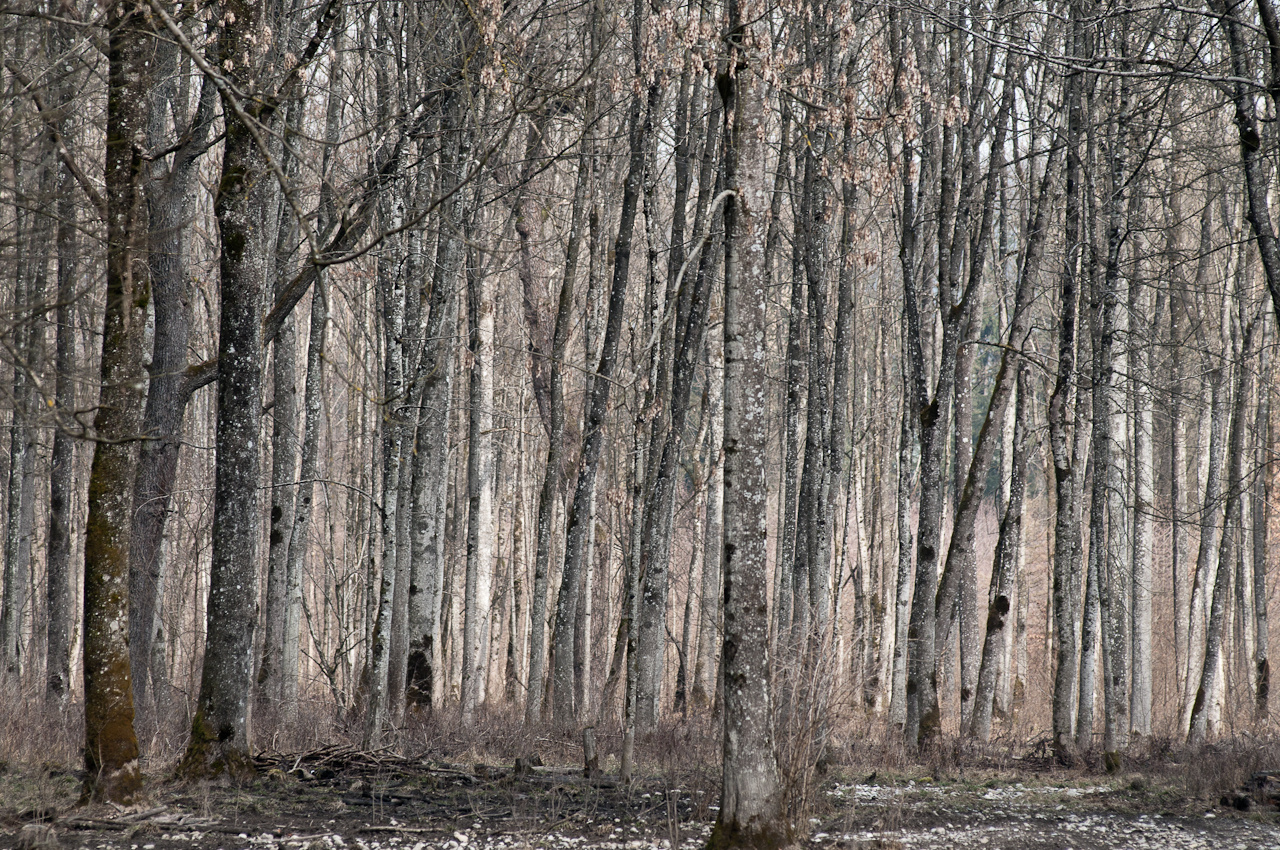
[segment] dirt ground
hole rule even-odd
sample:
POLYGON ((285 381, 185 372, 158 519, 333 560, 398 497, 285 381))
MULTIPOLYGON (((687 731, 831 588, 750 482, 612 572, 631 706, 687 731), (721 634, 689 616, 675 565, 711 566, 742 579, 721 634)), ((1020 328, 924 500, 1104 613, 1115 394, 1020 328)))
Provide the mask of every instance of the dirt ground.
MULTIPOLYGON (((102 806, 75 807, 80 782, 71 770, 6 768, 0 775, 0 846, 34 848, 109 848, 113 850, 230 850, 234 848, 502 850, 509 848, 640 850, 702 847, 716 815, 714 769, 647 777, 625 789, 607 776, 589 781, 567 766, 461 764, 333 747, 303 754, 270 754, 258 758, 260 776, 251 786, 239 788, 154 782, 146 803, 126 810, 102 806)), ((1217 790, 1190 789, 1180 773, 1154 780, 1138 775, 1112 777, 1065 771, 1029 761, 999 770, 958 770, 937 778, 915 771, 865 773, 852 764, 833 768, 817 790, 801 846, 839 850, 859 848, 1048 848, 1084 850, 1095 848, 1280 848, 1280 815, 1271 790, 1260 787, 1222 795, 1217 790)))

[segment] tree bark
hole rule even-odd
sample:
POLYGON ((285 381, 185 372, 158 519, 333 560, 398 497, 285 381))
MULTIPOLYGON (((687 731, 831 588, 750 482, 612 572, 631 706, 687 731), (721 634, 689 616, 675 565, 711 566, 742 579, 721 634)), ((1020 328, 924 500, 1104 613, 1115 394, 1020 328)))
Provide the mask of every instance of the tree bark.
MULTIPOLYGON (((258 212, 253 207, 255 181, 268 169, 255 137, 259 123, 272 117, 273 110, 241 103, 231 87, 221 91, 226 129, 221 173, 214 208, 221 240, 216 441, 217 459, 214 490, 213 546, 206 617, 206 641, 199 696, 190 739, 178 772, 188 778, 226 775, 239 780, 255 772, 250 751, 249 706, 253 675, 253 649, 258 610, 258 518, 259 448, 262 383, 262 334, 261 309, 266 261, 258 212), (253 116, 243 111, 246 107, 260 111, 253 116)), ((246 0, 227 0, 227 22, 215 47, 216 65, 227 69, 228 80, 240 91, 255 90, 252 62, 256 53, 262 10, 246 0)))
MULTIPOLYGON (((465 607, 461 688, 462 720, 465 727, 473 726, 486 695, 490 602, 493 562, 494 500, 493 394, 494 390, 494 281, 482 264, 477 248, 474 256, 469 257, 466 270, 469 338, 471 361, 469 395, 469 443, 467 467, 468 513, 466 557, 465 607)), ((472 227, 468 233, 469 241, 480 233, 481 227, 472 227)))
POLYGON ((149 286, 145 253, 146 223, 143 184, 145 169, 140 141, 145 138, 145 95, 151 82, 148 61, 151 42, 141 7, 133 2, 115 2, 108 7, 108 102, 104 210, 107 227, 107 299, 104 315, 99 408, 94 422, 97 435, 89 481, 84 590, 85 798, 127 804, 141 791, 142 782, 134 724, 133 696, 128 644, 128 569, 133 486, 141 421, 143 376, 142 353, 149 286))
POLYGON ((765 271, 765 217, 768 209, 765 176, 765 95, 763 78, 757 67, 764 59, 763 15, 751 4, 743 9, 733 0, 729 4, 729 64, 717 80, 731 126, 726 161, 726 183, 734 193, 725 208, 725 429, 724 626, 723 653, 724 689, 723 782, 720 812, 708 842, 708 848, 766 848, 789 844, 790 835, 780 805, 777 757, 773 745, 769 658, 769 620, 766 607, 768 558, 766 501, 767 395, 765 316, 767 278, 765 271))

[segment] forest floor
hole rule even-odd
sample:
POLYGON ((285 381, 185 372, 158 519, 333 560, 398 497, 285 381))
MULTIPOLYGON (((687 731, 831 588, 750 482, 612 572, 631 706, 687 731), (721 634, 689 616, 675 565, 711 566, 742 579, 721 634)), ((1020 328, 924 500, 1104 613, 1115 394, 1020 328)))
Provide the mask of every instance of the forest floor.
MULTIPOLYGON (((234 848, 452 850, 590 850, 693 850, 704 845, 716 815, 718 770, 713 764, 655 771, 626 788, 606 776, 588 781, 571 767, 468 764, 334 747, 297 754, 272 753, 258 756, 259 778, 245 787, 153 781, 146 802, 129 809, 75 805, 80 783, 74 771, 49 767, 0 766, 0 847, 109 849, 114 850, 230 850, 234 848)), ((993 763, 905 764, 890 769, 854 762, 832 767, 808 797, 807 835, 797 845, 815 850, 873 848, 1075 848, 1223 848, 1280 848, 1280 786, 1257 777, 1233 788, 1222 784, 1240 778, 1239 759, 1225 753, 1179 764, 1169 758, 1117 776, 1061 768, 1047 758, 1029 756, 993 763)))

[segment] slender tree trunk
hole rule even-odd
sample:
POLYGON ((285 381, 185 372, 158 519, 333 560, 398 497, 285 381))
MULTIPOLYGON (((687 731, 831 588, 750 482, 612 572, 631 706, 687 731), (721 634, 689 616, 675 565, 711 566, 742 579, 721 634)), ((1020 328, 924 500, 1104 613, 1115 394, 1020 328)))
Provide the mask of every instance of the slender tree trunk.
MULTIPOLYGON (((147 189, 150 218, 149 266, 153 296, 154 332, 143 431, 150 437, 141 444, 135 485, 130 560, 130 648, 137 704, 154 709, 157 721, 162 717, 167 684, 162 667, 153 656, 153 643, 165 643, 158 608, 163 599, 164 577, 161 549, 177 470, 182 424, 194 383, 187 371, 191 305, 186 261, 190 206, 195 189, 200 150, 214 117, 217 95, 212 84, 204 83, 188 132, 189 141, 180 146, 165 174, 155 174, 147 189)), ((152 105, 150 145, 155 149, 165 145, 164 123, 175 93, 170 89, 152 105)))
POLYGON ((567 348, 573 303, 573 293, 587 213, 586 193, 591 169, 586 150, 580 154, 574 192, 570 231, 553 332, 549 379, 550 389, 548 447, 543 480, 537 505, 534 586, 530 614, 530 654, 525 714, 525 723, 536 724, 542 720, 542 683, 545 677, 547 604, 553 514, 563 481, 563 462, 565 414, 563 363, 567 348))
MULTIPOLYGON (((494 282, 477 255, 469 257, 466 270, 469 338, 471 358, 469 389, 467 488, 469 494, 466 557, 465 616, 463 627, 463 664, 461 684, 462 721, 465 726, 475 725, 478 709, 486 699, 487 648, 486 633, 489 625, 493 563, 494 499, 494 439, 493 435, 494 361, 494 282)), ((481 230, 475 226, 467 235, 473 239, 481 230)))
MULTIPOLYGON (((56 246, 57 254, 57 289, 54 402, 60 421, 54 431, 50 465, 50 491, 48 512, 46 602, 48 617, 46 636, 46 696, 52 704, 64 707, 71 693, 71 657, 74 622, 71 555, 72 551, 72 508, 75 485, 75 441, 64 424, 76 406, 74 374, 77 352, 74 309, 78 271, 77 207, 74 201, 73 175, 63 163, 57 175, 58 190, 56 246)), ((66 49, 71 40, 67 25, 54 27, 54 42, 59 50, 66 49)), ((76 96, 69 83, 63 83, 59 96, 63 103, 71 104, 76 96)), ((64 118, 59 129, 64 139, 71 133, 70 116, 64 118)))
MULTIPOLYGON (((1230 589, 1233 555, 1241 543, 1241 493, 1243 482, 1245 412, 1250 389, 1250 370, 1242 365, 1236 368, 1233 396, 1235 403, 1231 405, 1228 455, 1230 462, 1224 512, 1225 520, 1220 543, 1203 661, 1197 690, 1188 725, 1188 744, 1195 746, 1204 742, 1210 730, 1210 716, 1214 714, 1214 704, 1219 696, 1223 636, 1225 631, 1230 589)), ((1252 352, 1252 342, 1256 324, 1256 318, 1248 322, 1241 348, 1245 363, 1252 352)))
MULTIPOLYGON (((1053 696, 1053 746, 1058 759, 1066 762, 1074 758, 1073 722, 1076 714, 1080 658, 1075 625, 1079 618, 1081 573, 1079 560, 1080 530, 1076 520, 1076 502, 1082 490, 1077 481, 1079 460, 1074 450, 1073 432, 1079 429, 1073 415, 1075 409, 1077 310, 1079 291, 1077 272, 1083 250, 1080 204, 1083 71, 1073 69, 1066 79, 1067 123, 1064 229, 1066 244, 1059 288, 1058 368, 1047 415, 1054 474, 1055 502, 1052 590, 1056 663, 1053 696)), ((1069 40, 1073 55, 1081 55, 1084 45, 1081 3, 1072 2, 1069 40)))
POLYGON ((720 611, 721 594, 720 575, 721 570, 724 514, 723 465, 723 370, 714 366, 723 359, 723 341, 715 331, 708 341, 707 360, 710 365, 707 410, 706 415, 710 418, 707 454, 711 467, 707 484, 707 495, 704 552, 699 604, 699 628, 693 675, 692 702, 695 709, 704 711, 711 708, 716 688, 717 670, 717 646, 721 634, 720 611))
POLYGON ((1134 431, 1134 484, 1132 570, 1132 678, 1130 720, 1132 734, 1148 738, 1152 731, 1153 634, 1152 629, 1154 576, 1153 555, 1155 490, 1154 483, 1154 407, 1152 387, 1151 348, 1153 331, 1160 326, 1165 298, 1161 292, 1149 322, 1143 320, 1149 315, 1150 293, 1144 287, 1137 298, 1136 309, 1130 310, 1138 335, 1145 331, 1149 335, 1144 346, 1131 356, 1133 369, 1134 431))
POLYGON ((1269 713, 1270 669, 1269 660, 1269 603, 1267 587, 1267 554, 1276 463, 1272 454, 1276 433, 1272 418, 1272 400, 1275 371, 1273 356, 1264 348, 1260 370, 1259 396, 1254 433, 1258 440, 1262 458, 1254 485, 1253 498, 1253 585, 1254 621, 1256 636, 1253 663, 1256 683, 1255 702, 1255 720, 1265 722, 1269 713))
MULTIPOLYGON (((404 406, 404 277, 401 269, 402 241, 393 235, 386 240, 385 253, 377 263, 377 280, 381 298, 383 393, 379 412, 382 460, 380 527, 376 538, 381 544, 381 570, 376 617, 370 650, 363 739, 364 748, 371 749, 378 745, 388 715, 394 610, 401 570, 398 536, 404 429, 400 411, 404 406)), ((380 189, 383 200, 381 214, 387 230, 395 234, 404 219, 403 200, 397 186, 383 185, 380 189)))
POLYGON ((447 437, 452 419, 453 349, 451 338, 456 325, 458 276, 461 270, 463 246, 461 231, 468 192, 460 186, 464 165, 470 155, 470 134, 459 121, 461 106, 452 94, 442 108, 441 132, 444 138, 441 156, 442 188, 452 194, 443 206, 422 351, 418 358, 415 395, 418 400, 416 450, 413 455, 413 502, 411 524, 411 555, 408 624, 410 638, 406 674, 406 700, 411 707, 428 708, 438 705, 444 690, 442 615, 446 570, 445 551, 450 450, 447 437))
POLYGON ((1030 424, 1031 394, 1030 366, 1024 363, 1019 366, 1017 402, 1014 418, 1013 458, 1009 498, 1001 524, 990 588, 985 637, 972 720, 972 735, 985 742, 989 741, 996 687, 1007 652, 1010 635, 1008 626, 1018 577, 1022 544, 1022 515, 1026 484, 1026 470, 1030 446, 1027 432, 1030 424))
POLYGON ((1230 414, 1230 392, 1223 366, 1219 365, 1207 375, 1211 393, 1210 412, 1210 438, 1203 505, 1200 514, 1200 537, 1190 601, 1190 624, 1188 632, 1187 675, 1187 688, 1180 718, 1180 727, 1189 728, 1195 704, 1201 697, 1193 687, 1201 680, 1206 642, 1205 599, 1210 580, 1216 573, 1215 563, 1221 531, 1220 524, 1223 497, 1221 477, 1226 454, 1227 433, 1230 414))
MULTIPOLYGON (((577 480, 567 521, 564 560, 553 633, 556 637, 552 703, 554 714, 562 723, 577 719, 577 708, 573 704, 573 676, 572 635, 576 617, 590 502, 595 487, 598 462, 603 445, 604 427, 622 326, 634 228, 646 156, 662 88, 656 80, 649 86, 646 99, 633 93, 629 115, 630 153, 621 206, 621 219, 613 247, 614 265, 600 358, 591 388, 583 433, 583 444, 577 480)), ((634 26, 642 26, 638 6, 634 26)))

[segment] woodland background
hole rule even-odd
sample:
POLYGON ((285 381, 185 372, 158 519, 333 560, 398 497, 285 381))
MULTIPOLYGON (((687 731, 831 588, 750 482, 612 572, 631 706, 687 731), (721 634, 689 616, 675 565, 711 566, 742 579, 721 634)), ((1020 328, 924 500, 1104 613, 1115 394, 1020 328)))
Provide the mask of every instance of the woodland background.
MULTIPOLYGON (((716 712, 721 622, 724 193, 726 10, 716 3, 490 2, 10 2, 0 5, 0 396, 3 565, 0 637, 4 713, 61 712, 71 724, 130 689, 145 748, 232 737, 243 751, 280 731, 354 735, 371 747, 425 712, 455 712, 461 723, 614 724, 641 734, 672 718, 716 712)), ((853 721, 920 743, 937 736, 1047 738, 1060 756, 1271 728, 1269 653, 1277 513, 1276 323, 1280 270, 1274 223, 1280 30, 1272 0, 1194 5, 1022 0, 865 3, 785 0, 764 7, 767 175, 767 363, 769 610, 780 723, 818 728, 853 721)))

